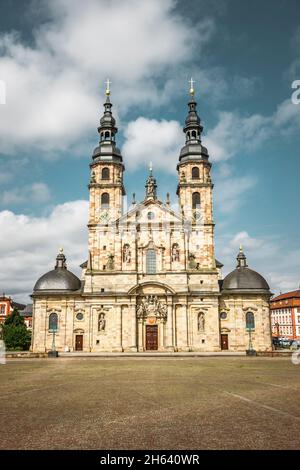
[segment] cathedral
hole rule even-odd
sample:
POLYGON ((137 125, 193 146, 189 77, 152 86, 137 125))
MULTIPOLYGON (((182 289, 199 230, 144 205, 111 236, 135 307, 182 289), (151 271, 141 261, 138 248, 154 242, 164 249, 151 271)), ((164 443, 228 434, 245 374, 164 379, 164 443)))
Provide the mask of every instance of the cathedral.
POLYGON ((45 352, 53 350, 60 352, 82 351, 87 352, 218 352, 225 351, 250 352, 271 350, 271 334, 269 305, 271 293, 267 282, 261 275, 248 267, 246 257, 241 246, 237 258, 236 268, 223 279, 221 270, 223 265, 215 259, 213 205, 213 186, 209 156, 201 141, 203 128, 197 110, 192 81, 188 111, 183 130, 185 141, 178 158, 174 155, 178 177, 177 186, 178 210, 171 207, 169 193, 164 202, 157 197, 157 183, 151 166, 146 180, 144 199, 139 202, 134 199, 128 210, 124 210, 124 197, 126 193, 123 179, 125 168, 123 157, 116 143, 117 126, 113 116, 108 83, 103 113, 98 130, 100 141, 93 153, 90 165, 88 233, 87 261, 81 265, 82 274, 80 279, 67 269, 66 257, 62 249, 57 256, 54 269, 40 277, 33 289, 33 315, 32 352, 45 352))

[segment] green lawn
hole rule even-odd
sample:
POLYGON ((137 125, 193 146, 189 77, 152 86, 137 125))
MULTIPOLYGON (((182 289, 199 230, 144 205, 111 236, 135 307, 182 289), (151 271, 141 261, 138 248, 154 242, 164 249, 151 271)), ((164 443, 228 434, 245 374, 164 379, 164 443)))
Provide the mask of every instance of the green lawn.
POLYGON ((198 358, 114 358, 110 359, 98 358, 11 360, 5 365, 0 365, 0 389, 1 449, 207 449, 296 449, 300 447, 300 365, 292 365, 290 358, 202 357, 198 358))

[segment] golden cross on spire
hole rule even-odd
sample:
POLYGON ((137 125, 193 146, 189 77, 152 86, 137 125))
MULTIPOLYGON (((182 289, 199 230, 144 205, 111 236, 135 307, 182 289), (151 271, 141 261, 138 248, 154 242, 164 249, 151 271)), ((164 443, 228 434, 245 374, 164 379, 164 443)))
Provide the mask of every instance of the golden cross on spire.
POLYGON ((194 85, 195 82, 191 76, 191 79, 189 81, 190 87, 190 91, 189 91, 191 96, 194 96, 195 92, 194 85))
POLYGON ((109 96, 110 94, 110 88, 111 80, 110 82, 109 78, 107 78, 106 83, 106 95, 109 96))

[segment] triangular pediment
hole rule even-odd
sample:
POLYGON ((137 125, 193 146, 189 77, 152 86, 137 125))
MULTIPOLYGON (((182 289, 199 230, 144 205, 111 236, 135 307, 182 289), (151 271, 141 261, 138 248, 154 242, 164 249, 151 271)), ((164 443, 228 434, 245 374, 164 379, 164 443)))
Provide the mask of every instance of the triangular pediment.
POLYGON ((120 225, 131 223, 147 224, 150 223, 153 225, 157 224, 166 223, 182 224, 184 220, 182 216, 171 209, 167 205, 156 199, 148 199, 140 203, 135 204, 133 208, 131 209, 115 222, 120 225))

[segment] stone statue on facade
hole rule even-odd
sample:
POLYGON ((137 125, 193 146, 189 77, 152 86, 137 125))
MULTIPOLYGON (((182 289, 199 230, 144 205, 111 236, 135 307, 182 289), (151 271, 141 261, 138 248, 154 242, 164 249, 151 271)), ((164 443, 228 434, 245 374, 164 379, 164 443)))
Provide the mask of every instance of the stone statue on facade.
POLYGON ((180 176, 181 183, 182 182, 186 182, 186 179, 185 172, 182 172, 180 176))
POLYGON ((155 183, 152 178, 148 178, 146 185, 146 196, 149 197, 155 198, 156 196, 156 190, 155 183))
POLYGON ((205 323, 205 316, 203 312, 200 312, 198 315, 198 331, 204 331, 205 323))
POLYGON ((121 171, 119 171, 117 175, 116 182, 119 184, 122 182, 121 171))
POLYGON ((157 189, 157 185, 156 180, 153 175, 152 172, 152 164, 150 164, 149 173, 149 175, 146 181, 145 187, 146 191, 146 198, 151 198, 156 199, 157 195, 156 193, 157 189))
POLYGON ((90 180, 90 184, 92 184, 96 183, 96 176, 94 170, 93 170, 91 174, 90 180))
POLYGON ((178 244, 174 244, 172 248, 172 261, 179 261, 179 251, 178 244))
POLYGON ((110 254, 108 254, 108 260, 106 265, 106 269, 109 270, 113 270, 114 268, 114 254, 113 256, 110 252, 110 254))
POLYGON ((98 319, 98 331, 104 331, 105 329, 106 324, 105 315, 104 313, 100 313, 98 319))
POLYGON ((131 255, 130 246, 127 244, 125 244, 123 248, 123 262, 129 264, 131 261, 131 255))
POLYGON ((194 270, 198 269, 199 265, 195 260, 195 255, 192 253, 189 254, 189 259, 188 268, 194 270))

